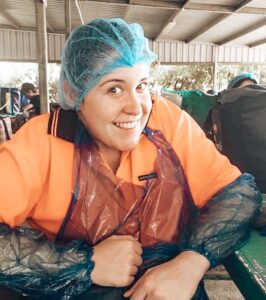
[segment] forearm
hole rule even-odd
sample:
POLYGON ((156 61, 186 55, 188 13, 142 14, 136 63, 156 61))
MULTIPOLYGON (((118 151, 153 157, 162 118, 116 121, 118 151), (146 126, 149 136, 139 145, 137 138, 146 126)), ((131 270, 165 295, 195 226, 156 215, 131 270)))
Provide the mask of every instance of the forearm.
POLYGON ((90 287, 91 283, 90 274, 94 265, 91 259, 92 252, 86 243, 79 241, 74 241, 66 245, 57 245, 46 238, 46 236, 39 231, 28 228, 17 228, 11 229, 5 225, 0 224, 0 248, 2 249, 0 253, 0 286, 15 289, 28 295, 43 294, 47 295, 51 294, 72 295, 76 295, 81 293, 90 287))
POLYGON ((186 239, 187 239, 183 249, 196 251, 208 258, 212 266, 216 266, 220 262, 233 251, 240 247, 247 239, 249 235, 249 231, 250 223, 255 213, 258 209, 261 201, 261 195, 257 188, 251 175, 245 174, 226 187, 214 196, 206 207, 195 218, 187 233, 186 239))

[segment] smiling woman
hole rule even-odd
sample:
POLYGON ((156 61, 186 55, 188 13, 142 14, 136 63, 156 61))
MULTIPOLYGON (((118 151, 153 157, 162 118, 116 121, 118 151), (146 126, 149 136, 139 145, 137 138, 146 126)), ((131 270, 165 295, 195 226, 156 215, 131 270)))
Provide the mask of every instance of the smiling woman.
POLYGON ((50 113, 37 116, 25 124, 10 141, 3 143, 0 148, 0 248, 4 249, 0 254, 0 286, 9 287, 28 295, 43 298, 51 296, 60 299, 70 299, 83 293, 84 298, 114 300, 131 299, 208 300, 202 280, 208 268, 216 265, 246 240, 249 232, 248 225, 259 205, 261 198, 252 176, 241 172, 219 153, 197 124, 174 104, 161 97, 151 97, 148 86, 150 64, 157 57, 150 50, 140 25, 127 23, 120 19, 97 19, 76 29, 70 35, 63 50, 59 87, 59 102, 62 107, 50 113), (32 228, 21 227, 25 219, 32 228))
MULTIPOLYGON (((143 129, 144 129, 151 111, 151 96, 148 89, 149 69, 147 65, 137 65, 133 67, 126 67, 115 70, 104 76, 97 85, 93 87, 91 91, 86 95, 82 104, 78 110, 81 119, 99 147, 109 165, 114 166, 119 166, 122 151, 130 150, 138 145, 143 129), (111 157, 108 153, 112 153, 111 157)), ((116 168, 112 170, 116 172, 116 168)))

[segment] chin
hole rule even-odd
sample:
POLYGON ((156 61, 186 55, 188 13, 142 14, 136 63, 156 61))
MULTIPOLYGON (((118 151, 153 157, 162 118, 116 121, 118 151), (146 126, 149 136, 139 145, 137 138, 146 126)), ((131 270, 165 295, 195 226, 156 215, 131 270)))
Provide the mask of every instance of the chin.
POLYGON ((129 151, 135 148, 139 143, 139 141, 135 143, 131 143, 126 145, 120 145, 119 150, 123 152, 124 151, 129 151))

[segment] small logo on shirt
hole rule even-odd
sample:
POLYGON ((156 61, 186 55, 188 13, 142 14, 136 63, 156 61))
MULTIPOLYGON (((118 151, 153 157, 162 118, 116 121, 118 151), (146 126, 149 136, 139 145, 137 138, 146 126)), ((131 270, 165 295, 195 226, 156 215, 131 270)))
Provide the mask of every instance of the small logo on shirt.
POLYGON ((157 178, 157 173, 149 173, 151 174, 142 175, 138 176, 139 181, 147 180, 155 178, 157 178))

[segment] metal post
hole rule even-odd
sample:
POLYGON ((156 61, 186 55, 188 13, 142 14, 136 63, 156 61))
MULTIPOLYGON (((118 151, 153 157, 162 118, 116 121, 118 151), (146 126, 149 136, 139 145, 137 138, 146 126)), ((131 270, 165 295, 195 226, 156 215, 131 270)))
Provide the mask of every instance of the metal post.
POLYGON ((66 40, 69 34, 70 34, 72 28, 71 27, 71 11, 70 0, 65 0, 65 24, 66 40))
POLYGON ((219 51, 219 47, 217 46, 213 46, 213 76, 212 80, 213 84, 213 90, 217 90, 218 87, 217 82, 218 65, 218 59, 219 51))
POLYGON ((39 79, 40 101, 40 107, 41 113, 49 112, 48 86, 47 73, 48 55, 47 44, 46 21, 46 10, 47 0, 35 0, 36 20, 37 36, 36 40, 37 44, 37 56, 39 75, 39 79))

